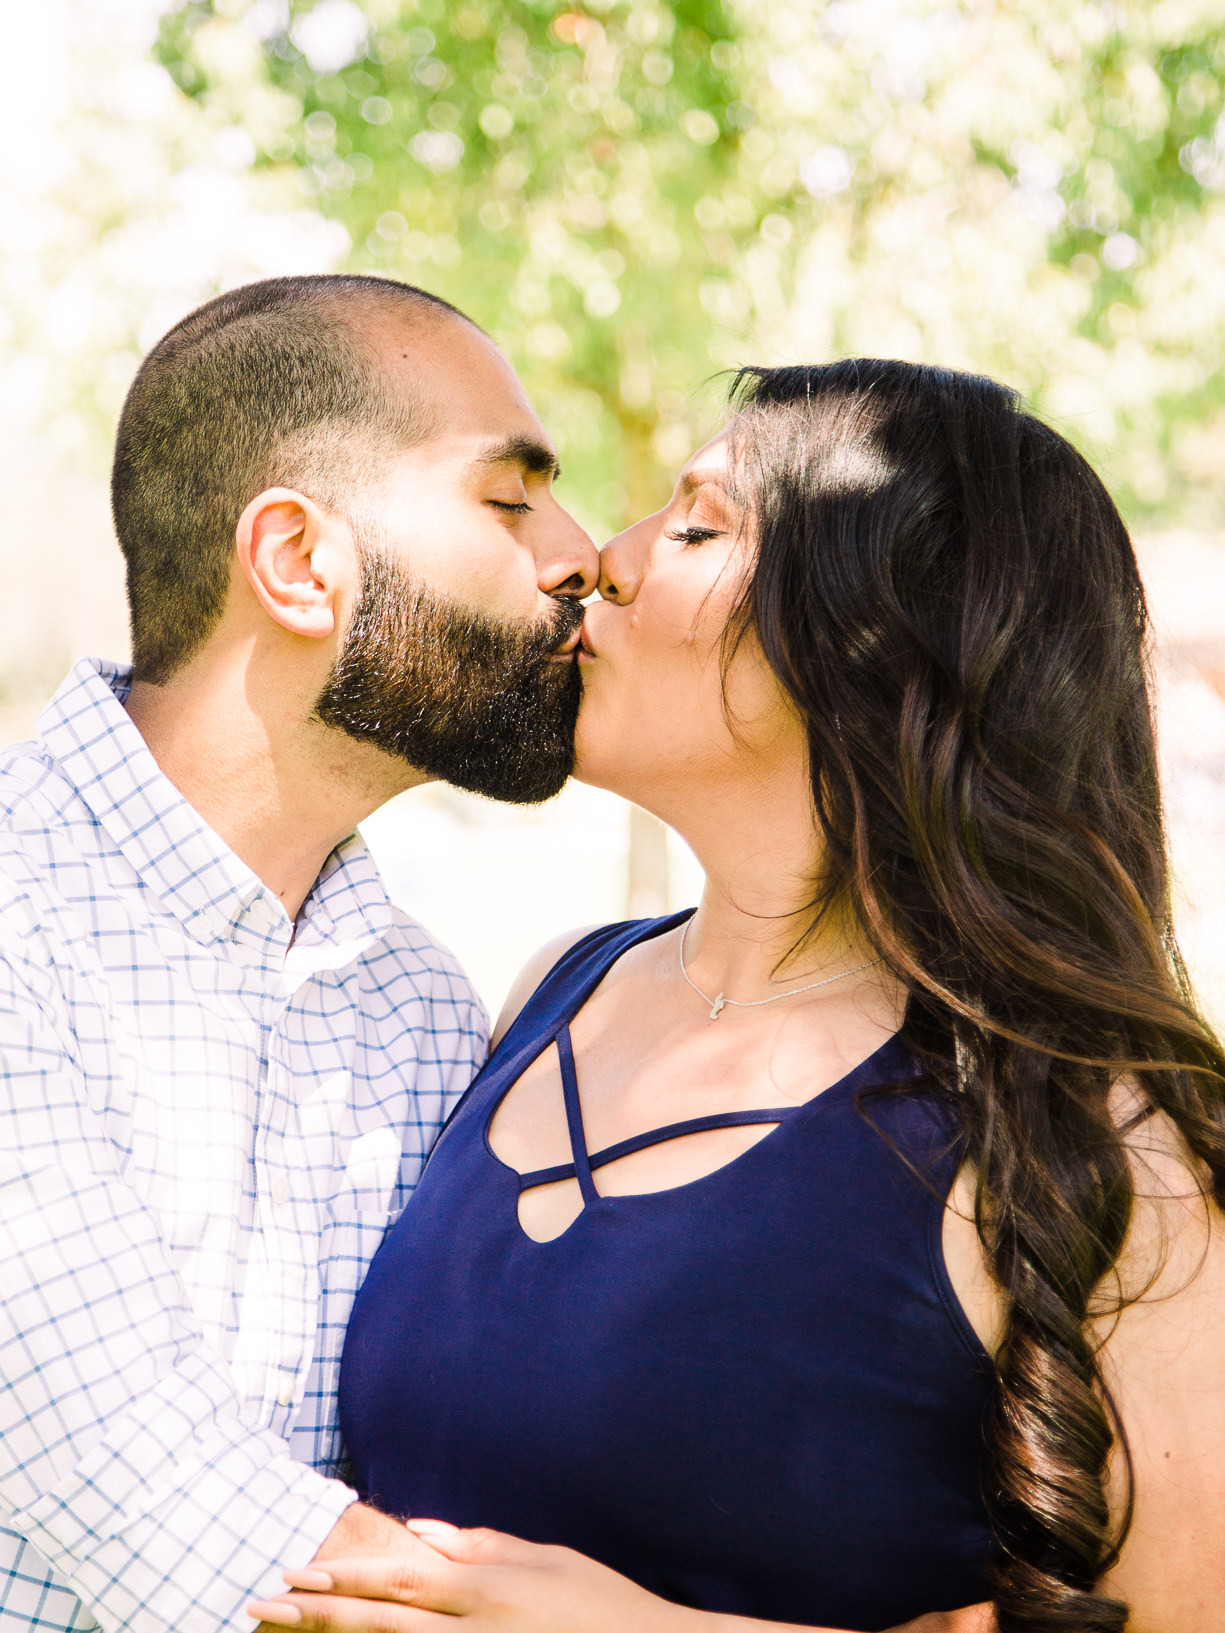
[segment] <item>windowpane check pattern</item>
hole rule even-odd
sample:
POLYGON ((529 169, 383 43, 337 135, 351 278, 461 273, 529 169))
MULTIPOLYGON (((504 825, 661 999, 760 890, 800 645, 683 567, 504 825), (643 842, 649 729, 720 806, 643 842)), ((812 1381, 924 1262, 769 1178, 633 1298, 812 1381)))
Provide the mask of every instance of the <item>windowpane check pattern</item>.
POLYGON ((486 1054, 487 1018, 453 958, 390 902, 362 840, 354 834, 330 856, 294 928, 279 903, 163 777, 124 708, 129 672, 87 658, 77 665, 40 719, 38 739, 0 753, 0 1619, 5 1633, 34 1629, 196 1633, 250 1627, 245 1601, 278 1589, 282 1565, 306 1563, 355 1494, 331 1473, 342 1455, 335 1416, 339 1357, 352 1299, 374 1252, 411 1191, 440 1125, 486 1054))

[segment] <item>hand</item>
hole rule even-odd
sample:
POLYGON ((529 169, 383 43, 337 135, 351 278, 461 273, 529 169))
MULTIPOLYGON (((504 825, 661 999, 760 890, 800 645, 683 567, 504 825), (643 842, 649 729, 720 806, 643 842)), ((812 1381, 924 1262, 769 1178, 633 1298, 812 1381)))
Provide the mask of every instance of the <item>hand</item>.
MULTIPOLYGON (((622 1633, 630 1626, 638 1633, 798 1633, 834 1633, 827 1629, 805 1629, 728 1616, 709 1615, 659 1599, 615 1572, 569 1549, 532 1544, 488 1530, 462 1531, 441 1522, 411 1521, 408 1528, 431 1546, 410 1557, 327 1560, 321 1556, 307 1569, 284 1572, 291 1591, 276 1600, 250 1604, 249 1613, 270 1624, 300 1628, 303 1633, 444 1633, 457 1616, 469 1621, 468 1633, 622 1633)), ((997 1633, 993 1607, 989 1604, 925 1616, 889 1633, 997 1633)))
POLYGON ((462 1531, 434 1522, 414 1522, 410 1527, 429 1545, 412 1557, 316 1560, 307 1569, 284 1572, 292 1591, 273 1601, 251 1603, 247 1612, 269 1624, 298 1627, 305 1633, 443 1633, 460 1616, 468 1621, 467 1633, 626 1633, 694 1633, 702 1615, 658 1598, 615 1572, 569 1549, 532 1544, 491 1531, 462 1531))
MULTIPOLYGON (((363 1504, 355 1503, 345 1510, 310 1562, 312 1566, 320 1559, 337 1558, 376 1558, 403 1567, 422 1556, 433 1556, 433 1550, 402 1522, 363 1504)), ((265 1633, 265 1625, 261 1623, 254 1633, 265 1633)), ((277 1609, 283 1612, 285 1607, 278 1604, 277 1609)))

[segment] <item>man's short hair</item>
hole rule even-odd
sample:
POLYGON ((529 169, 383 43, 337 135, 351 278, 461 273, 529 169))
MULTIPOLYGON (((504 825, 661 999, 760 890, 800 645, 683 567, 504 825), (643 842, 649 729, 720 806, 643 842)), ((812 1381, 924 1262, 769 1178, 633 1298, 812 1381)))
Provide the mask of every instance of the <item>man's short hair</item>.
POLYGON ((376 478, 389 455, 427 438, 435 422, 426 396, 393 387, 367 326, 378 317, 465 316, 441 298, 395 280, 355 275, 317 275, 268 279, 225 293, 188 315, 158 342, 138 369, 120 417, 112 479, 112 506, 117 537, 125 559, 135 675, 146 682, 163 683, 200 648, 220 618, 229 588, 237 520, 251 499, 270 486, 296 487, 326 509, 346 512, 349 497, 376 478))

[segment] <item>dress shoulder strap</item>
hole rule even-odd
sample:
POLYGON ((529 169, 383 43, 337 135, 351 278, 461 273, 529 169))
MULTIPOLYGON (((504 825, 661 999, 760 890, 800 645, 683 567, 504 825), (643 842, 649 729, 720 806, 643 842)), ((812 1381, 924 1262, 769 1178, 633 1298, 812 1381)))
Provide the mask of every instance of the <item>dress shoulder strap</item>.
POLYGON ((453 1109, 447 1122, 449 1126, 479 1087, 495 1092, 514 1081, 554 1038, 580 1008, 611 967, 631 946, 672 930, 692 915, 694 908, 659 918, 616 922, 597 928, 570 947, 545 975, 489 1057, 473 1084, 453 1109))
POLYGON ((545 975, 489 1058, 491 1065, 526 1048, 538 1054, 542 1037, 552 1040, 562 1025, 574 1016, 614 963, 635 944, 649 940, 682 924, 695 910, 687 909, 682 912, 658 918, 616 922, 597 928, 570 947, 545 975))

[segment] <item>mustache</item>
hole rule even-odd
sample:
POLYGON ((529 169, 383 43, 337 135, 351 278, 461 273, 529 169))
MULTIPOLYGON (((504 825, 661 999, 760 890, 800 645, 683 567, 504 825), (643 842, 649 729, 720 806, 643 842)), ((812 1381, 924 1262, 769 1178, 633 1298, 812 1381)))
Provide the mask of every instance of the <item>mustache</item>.
POLYGON ((572 596, 555 596, 555 608, 544 614, 538 626, 540 645, 539 650, 546 655, 552 655, 566 642, 582 622, 585 610, 581 600, 572 596))

